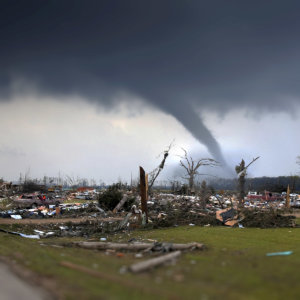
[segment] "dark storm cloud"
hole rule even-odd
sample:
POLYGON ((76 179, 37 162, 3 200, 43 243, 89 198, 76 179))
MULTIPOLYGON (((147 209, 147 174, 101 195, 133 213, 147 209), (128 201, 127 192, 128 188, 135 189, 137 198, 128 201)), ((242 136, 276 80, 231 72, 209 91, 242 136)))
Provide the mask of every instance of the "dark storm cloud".
POLYGON ((194 106, 214 109, 220 112, 225 112, 233 108, 246 107, 254 107, 260 110, 281 110, 292 109, 299 102, 300 48, 300 34, 299 1, 139 1, 61 1, 1 1, 0 20, 1 45, 0 50, 0 87, 3 98, 9 98, 11 82, 18 76, 35 82, 44 93, 57 94, 64 94, 78 93, 89 99, 111 106, 114 93, 121 90, 130 92, 143 98, 176 118, 197 138, 204 143, 215 157, 222 161, 222 155, 217 142, 194 111, 194 106))

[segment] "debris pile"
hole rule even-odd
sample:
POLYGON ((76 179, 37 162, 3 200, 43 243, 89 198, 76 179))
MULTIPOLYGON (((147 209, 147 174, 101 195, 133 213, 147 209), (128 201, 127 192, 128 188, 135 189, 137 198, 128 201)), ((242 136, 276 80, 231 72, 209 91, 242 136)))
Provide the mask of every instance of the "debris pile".
MULTIPOLYGON (((37 192, 32 193, 32 198, 24 200, 32 200, 38 198, 53 199, 59 203, 28 208, 13 208, 13 200, 1 206, 4 210, 0 210, 0 218, 8 218, 12 221, 21 223, 22 219, 52 219, 51 223, 35 229, 54 232, 56 236, 90 236, 94 234, 132 230, 140 228, 149 228, 172 227, 181 225, 200 226, 219 226, 223 225, 230 226, 267 228, 272 227, 296 227, 294 218, 290 216, 283 216, 282 211, 275 209, 271 205, 267 207, 259 207, 258 202, 256 207, 247 207, 247 198, 244 209, 238 208, 238 200, 234 194, 221 192, 204 199, 201 194, 190 196, 152 192, 150 198, 145 188, 144 201, 133 188, 130 192, 117 184, 108 189, 103 191, 88 190, 81 190, 64 195, 58 193, 54 196, 44 195, 37 192), (69 203, 68 197, 74 197, 79 193, 88 193, 97 196, 97 201, 82 200, 78 203, 69 203), (58 228, 62 223, 71 221, 75 224, 68 224, 64 230, 58 228)), ((48 237, 42 233, 41 237, 48 237)))
POLYGON ((244 227, 254 227, 262 228, 285 227, 294 227, 296 226, 295 221, 296 217, 294 216, 284 216, 278 211, 270 209, 270 210, 265 211, 257 210, 243 210, 242 213, 244 217, 241 223, 244 227))
POLYGON ((35 208, 25 209, 12 209, 0 211, 0 217, 4 218, 23 219, 37 219, 48 218, 56 216, 57 218, 58 214, 61 218, 69 218, 74 217, 79 218, 83 216, 90 216, 91 218, 95 218, 99 216, 103 216, 106 214, 104 210, 100 208, 94 203, 65 203, 67 204, 53 205, 43 206, 39 206, 35 208))

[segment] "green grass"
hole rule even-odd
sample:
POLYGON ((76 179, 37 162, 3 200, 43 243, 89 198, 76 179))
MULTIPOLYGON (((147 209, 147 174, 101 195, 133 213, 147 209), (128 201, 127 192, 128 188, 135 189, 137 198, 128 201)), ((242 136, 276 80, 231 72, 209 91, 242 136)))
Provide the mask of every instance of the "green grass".
POLYGON ((190 252, 183 254, 176 264, 162 267, 149 272, 137 275, 131 274, 120 274, 119 270, 123 266, 139 260, 129 253, 121 258, 101 252, 76 248, 57 248, 50 245, 75 240, 68 238, 55 238, 39 240, 31 240, 6 234, 0 232, 0 255, 7 256, 43 276, 54 279, 58 284, 64 299, 151 299, 155 298, 162 299, 172 298, 189 299, 299 299, 300 293, 300 229, 296 228, 264 229, 244 229, 221 227, 187 227, 174 228, 146 231, 136 231, 129 234, 120 234, 109 236, 108 240, 114 240, 126 241, 130 238, 135 237, 140 240, 153 239, 160 241, 184 243, 195 241, 205 243, 207 247, 206 251, 190 252), (59 265, 62 260, 67 261, 127 280, 138 287, 134 288, 108 280, 96 278, 78 271, 68 269, 59 265), (294 254, 287 256, 266 257, 266 253, 271 252, 286 251, 291 249, 294 254), (143 285, 155 292, 140 290, 143 285))

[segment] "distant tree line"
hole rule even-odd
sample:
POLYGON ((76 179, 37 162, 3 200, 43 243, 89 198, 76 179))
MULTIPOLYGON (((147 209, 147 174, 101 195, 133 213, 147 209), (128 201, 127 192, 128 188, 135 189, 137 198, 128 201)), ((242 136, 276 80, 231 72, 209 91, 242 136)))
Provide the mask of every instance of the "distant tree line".
MULTIPOLYGON (((300 192, 300 176, 280 176, 278 177, 265 177, 247 178, 245 185, 246 191, 256 191, 260 192, 265 190, 275 192, 279 192, 279 193, 283 192, 287 190, 287 187, 289 184, 291 192, 300 192)), ((237 179, 212 178, 206 181, 217 190, 237 190, 237 179)))

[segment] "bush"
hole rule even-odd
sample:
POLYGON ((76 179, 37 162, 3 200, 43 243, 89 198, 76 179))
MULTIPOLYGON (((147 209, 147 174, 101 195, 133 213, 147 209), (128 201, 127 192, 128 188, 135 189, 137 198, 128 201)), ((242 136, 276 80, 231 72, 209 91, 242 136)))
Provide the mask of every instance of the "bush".
MULTIPOLYGON (((106 210, 113 210, 121 200, 123 196, 123 191, 122 187, 124 187, 118 183, 111 186, 104 192, 98 196, 98 202, 101 207, 106 210)), ((134 196, 129 197, 122 208, 126 211, 129 211, 136 200, 134 196)))
POLYGON ((103 208, 107 210, 113 210, 120 201, 121 201, 122 197, 122 193, 120 190, 118 185, 116 184, 115 184, 111 186, 105 191, 101 194, 99 195, 98 200, 99 205, 103 208))
POLYGON ((39 191, 42 192, 46 192, 47 190, 47 188, 43 185, 38 184, 32 181, 28 181, 24 183, 22 187, 22 191, 25 193, 31 193, 39 191))

